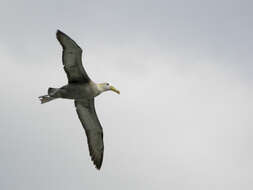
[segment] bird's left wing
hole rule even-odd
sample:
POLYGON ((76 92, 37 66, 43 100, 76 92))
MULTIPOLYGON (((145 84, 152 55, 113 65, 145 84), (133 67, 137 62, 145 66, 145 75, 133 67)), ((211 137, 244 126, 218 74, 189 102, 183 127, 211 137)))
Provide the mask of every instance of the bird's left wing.
POLYGON ((59 30, 57 30, 56 35, 57 38, 61 45, 63 49, 62 58, 64 69, 67 75, 69 83, 86 83, 90 81, 90 79, 82 65, 82 50, 77 44, 74 40, 73 40, 67 35, 59 30))
POLYGON ((94 98, 90 99, 92 100, 75 100, 75 105, 78 116, 85 130, 87 137, 88 145, 91 158, 97 169, 100 169, 102 164, 103 158, 104 147, 103 142, 103 130, 101 125, 97 117, 97 116, 94 105, 94 98))

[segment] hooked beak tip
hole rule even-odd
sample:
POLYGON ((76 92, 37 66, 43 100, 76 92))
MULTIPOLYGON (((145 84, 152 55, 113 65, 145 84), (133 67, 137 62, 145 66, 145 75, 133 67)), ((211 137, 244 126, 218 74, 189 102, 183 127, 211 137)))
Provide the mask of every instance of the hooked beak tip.
POLYGON ((118 94, 120 94, 120 91, 115 88, 116 87, 111 86, 111 90, 117 93, 118 94))

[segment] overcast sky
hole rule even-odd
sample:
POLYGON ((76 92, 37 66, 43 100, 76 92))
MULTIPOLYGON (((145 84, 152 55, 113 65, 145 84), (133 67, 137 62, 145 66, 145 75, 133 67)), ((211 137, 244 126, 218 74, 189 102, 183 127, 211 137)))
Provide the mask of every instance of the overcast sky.
POLYGON ((96 1, 48 1, 10 1, 0 0, 0 62, 1 66, 0 133, 0 190, 67 190, 71 189, 146 190, 168 189, 179 190, 253 190, 253 151, 252 147, 253 125, 253 91, 252 87, 253 77, 253 25, 252 0, 192 0, 164 1, 160 0, 96 1), (105 155, 101 171, 97 171, 90 160, 85 134, 76 114, 72 100, 56 100, 41 106, 37 97, 46 94, 48 87, 59 87, 67 83, 61 60, 61 47, 54 36, 57 29, 61 29, 75 40, 84 49, 83 60, 84 66, 91 78, 96 82, 109 82, 121 91, 121 95, 107 92, 96 98, 96 109, 104 130, 105 155))

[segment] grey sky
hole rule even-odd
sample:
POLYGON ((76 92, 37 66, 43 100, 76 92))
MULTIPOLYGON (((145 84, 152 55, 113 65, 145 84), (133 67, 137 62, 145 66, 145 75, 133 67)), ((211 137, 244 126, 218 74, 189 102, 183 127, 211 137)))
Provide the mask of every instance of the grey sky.
POLYGON ((211 1, 196 0, 186 1, 60 1, 46 1, 41 2, 29 1, 0 1, 0 10, 1 36, 0 34, 1 92, 0 151, 1 155, 0 170, 0 189, 16 190, 95 189, 120 189, 125 190, 132 189, 214 190, 249 190, 253 189, 252 113, 253 109, 252 70, 253 31, 252 22, 252 1, 215 0, 211 1), (58 100, 41 106, 37 97, 46 93, 48 86, 56 87, 66 84, 66 79, 61 62, 61 48, 54 36, 56 29, 60 29, 72 37, 84 50, 83 60, 85 68, 92 79, 97 82, 109 82, 122 91, 120 97, 112 93, 104 93, 96 99, 96 109, 105 132, 105 157, 101 171, 96 170, 90 160, 85 134, 76 114, 72 101, 58 100))

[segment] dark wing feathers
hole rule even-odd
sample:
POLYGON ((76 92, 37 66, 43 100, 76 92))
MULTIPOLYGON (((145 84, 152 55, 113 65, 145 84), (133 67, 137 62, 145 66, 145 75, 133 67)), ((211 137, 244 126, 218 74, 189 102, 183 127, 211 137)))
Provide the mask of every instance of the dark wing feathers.
MULTIPOLYGON (((91 158, 97 169, 100 169, 102 164, 103 158, 104 147, 103 142, 103 132, 102 127, 97 117, 94 105, 94 98, 90 100, 81 100, 83 101, 75 100, 76 110, 79 118, 86 132, 89 149, 90 154, 91 158)), ((58 40, 63 48, 62 61, 63 61, 64 69, 67 75, 69 83, 86 83, 90 81, 90 79, 87 74, 83 67, 81 58, 82 56, 82 49, 68 36, 61 31, 57 30, 56 36, 58 40)))
POLYGON ((62 59, 64 67, 64 69, 67 75, 69 83, 86 83, 90 81, 90 80, 86 72, 83 67, 82 62, 82 49, 76 44, 77 43, 64 33, 57 29, 56 36, 59 42, 63 48, 62 59))
POLYGON ((97 115, 95 111, 94 102, 94 98, 90 100, 86 100, 78 101, 80 100, 75 100, 75 105, 78 116, 85 130, 87 137, 88 145, 91 158, 93 162, 97 169, 100 169, 102 164, 103 158, 104 147, 103 140, 103 132, 102 127, 97 117, 97 115))

